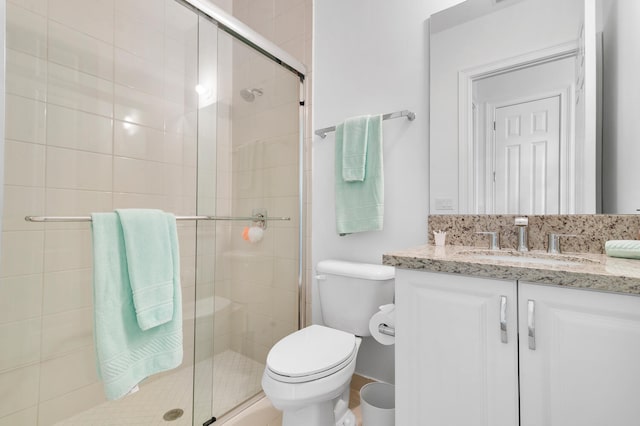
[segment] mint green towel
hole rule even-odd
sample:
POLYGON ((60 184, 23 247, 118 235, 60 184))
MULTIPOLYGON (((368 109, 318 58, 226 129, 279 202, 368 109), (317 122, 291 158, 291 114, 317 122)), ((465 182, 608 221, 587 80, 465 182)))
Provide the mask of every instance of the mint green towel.
POLYGON ((106 396, 110 400, 122 397, 148 376, 177 367, 181 364, 183 355, 182 342, 182 320, 179 258, 177 234, 175 230, 175 218, 166 215, 170 230, 170 245, 172 249, 173 286, 173 311, 171 321, 145 331, 139 327, 134 305, 125 252, 125 241, 119 217, 116 213, 93 213, 92 218, 94 270, 94 334, 98 371, 99 375, 103 381, 106 396))
MULTIPOLYGON (((117 213, 123 230, 129 277, 138 324, 143 331, 165 323, 172 319, 173 311, 173 295, 174 281, 169 222, 166 213, 160 210, 142 209, 117 209, 117 213)), ((172 224, 175 230, 175 217, 172 224)))
POLYGON ((636 259, 640 259, 640 240, 610 240, 605 243, 605 251, 607 256, 614 257, 636 259))
POLYGON ((348 182, 343 180, 342 175, 343 134, 344 126, 339 124, 336 129, 335 156, 335 183, 336 223, 337 233, 341 235, 358 232, 381 230, 383 226, 384 198, 383 156, 382 135, 382 116, 371 116, 368 121, 368 130, 369 140, 366 154, 365 179, 361 181, 348 182), (381 136, 374 138, 370 137, 377 134, 381 136))
MULTIPOLYGON (((348 182, 355 181, 363 181, 365 178, 365 171, 367 147, 369 137, 368 130, 368 126, 370 115, 348 118, 344 123, 342 138, 342 176, 343 180, 348 182)), ((372 139, 381 137, 380 132, 371 135, 372 139)), ((372 141, 372 143, 377 143, 377 141, 372 141)))

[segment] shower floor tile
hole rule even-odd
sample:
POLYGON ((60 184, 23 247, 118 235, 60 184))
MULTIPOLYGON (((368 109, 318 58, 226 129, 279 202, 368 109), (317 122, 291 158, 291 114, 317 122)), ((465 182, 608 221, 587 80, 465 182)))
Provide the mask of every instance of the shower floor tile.
MULTIPOLYGON (((193 367, 183 367, 141 386, 140 391, 122 399, 103 403, 66 420, 56 423, 57 426, 114 426, 118 425, 163 426, 192 426, 193 384, 193 367), (175 407, 184 410, 184 415, 173 421, 163 421, 163 414, 175 407)), ((214 356, 213 361, 201 361, 197 367, 198 374, 210 377, 213 367, 213 408, 215 415, 223 414, 259 392, 261 387, 260 383, 264 365, 234 351, 226 351, 214 356)), ((210 396, 211 389, 199 389, 195 392, 210 396)), ((208 412, 209 400, 206 407, 196 408, 196 412, 208 412)), ((201 380, 203 384, 212 383, 208 380, 201 380)))

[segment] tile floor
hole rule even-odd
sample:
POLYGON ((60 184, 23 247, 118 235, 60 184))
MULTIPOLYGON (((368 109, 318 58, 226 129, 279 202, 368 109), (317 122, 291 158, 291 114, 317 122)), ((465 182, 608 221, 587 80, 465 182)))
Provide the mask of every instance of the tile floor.
MULTIPOLYGON (((221 425, 228 426, 282 426, 282 413, 273 407, 267 398, 265 397, 235 416, 228 419, 222 419, 221 425)), ((351 382, 350 407, 356 416, 357 422, 357 426, 362 426, 362 421, 360 407, 360 399, 359 392, 363 385, 374 381, 355 374, 351 382)))
MULTIPOLYGON (((141 391, 119 400, 106 402, 56 424, 56 426, 113 426, 117 425, 162 426, 192 426, 193 384, 193 367, 183 367, 141 386, 141 391), (163 420, 164 413, 175 408, 183 409, 184 413, 182 417, 170 422, 163 420)), ((213 413, 225 413, 261 391, 260 383, 264 365, 233 351, 225 351, 215 356, 212 365, 211 361, 202 361, 197 367, 198 374, 210 376, 213 366, 213 413)), ((198 407, 195 412, 209 412, 210 407, 198 407)), ((211 395, 211 390, 201 389, 202 395, 211 395)), ((211 384, 210 380, 195 381, 204 385, 211 384)))

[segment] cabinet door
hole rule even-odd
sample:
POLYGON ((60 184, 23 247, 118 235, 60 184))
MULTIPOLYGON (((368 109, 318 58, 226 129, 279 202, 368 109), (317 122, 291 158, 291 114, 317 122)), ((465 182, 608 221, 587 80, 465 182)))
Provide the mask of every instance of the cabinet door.
POLYGON ((396 425, 473 426, 515 426, 518 421, 517 366, 516 282, 467 277, 458 275, 396 269, 396 425), (503 342, 500 324, 502 295, 506 303, 506 343, 503 342))
POLYGON ((519 288, 521 426, 636 426, 640 424, 640 406, 638 399, 640 384, 640 297, 520 283, 519 288), (535 341, 529 342, 528 329, 530 318, 533 322, 535 341), (530 306, 535 310, 530 315, 530 306))

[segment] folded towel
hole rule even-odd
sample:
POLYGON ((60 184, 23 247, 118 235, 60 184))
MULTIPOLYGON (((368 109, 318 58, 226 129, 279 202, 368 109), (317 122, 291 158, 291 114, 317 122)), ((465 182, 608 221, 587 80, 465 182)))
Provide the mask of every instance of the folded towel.
POLYGON ((382 116, 373 116, 369 119, 367 132, 369 136, 366 158, 365 173, 366 178, 362 181, 347 182, 342 179, 343 125, 338 125, 336 129, 335 156, 335 190, 336 212, 336 227, 338 234, 343 235, 357 232, 381 230, 383 226, 384 196, 383 163, 382 130, 382 116))
POLYGON ((114 213, 93 213, 92 218, 94 269, 94 336, 97 359, 98 373, 104 383, 105 394, 110 401, 124 396, 146 377, 179 366, 182 361, 182 323, 180 277, 177 235, 175 231, 175 220, 166 216, 172 230, 169 234, 172 250, 173 286, 173 311, 171 321, 145 331, 139 327, 136 316, 128 272, 124 237, 118 215, 114 213))
MULTIPOLYGON (((147 330, 156 326, 166 323, 172 319, 173 311, 174 278, 172 257, 173 253, 170 236, 170 224, 166 213, 160 210, 134 209, 121 209, 116 211, 119 217, 123 232, 129 277, 138 324, 142 330, 147 330)), ((173 218, 173 232, 175 232, 175 218, 173 218)))
POLYGON ((605 251, 608 256, 613 257, 636 259, 640 259, 640 240, 610 240, 605 243, 605 251))
MULTIPOLYGON (((342 177, 346 182, 357 181, 363 181, 365 178, 365 171, 367 147, 369 135, 368 134, 368 126, 370 115, 348 118, 344 123, 344 129, 342 135, 342 177)), ((381 137, 378 133, 371 137, 381 137)), ((375 140, 371 142, 377 143, 375 140)))

